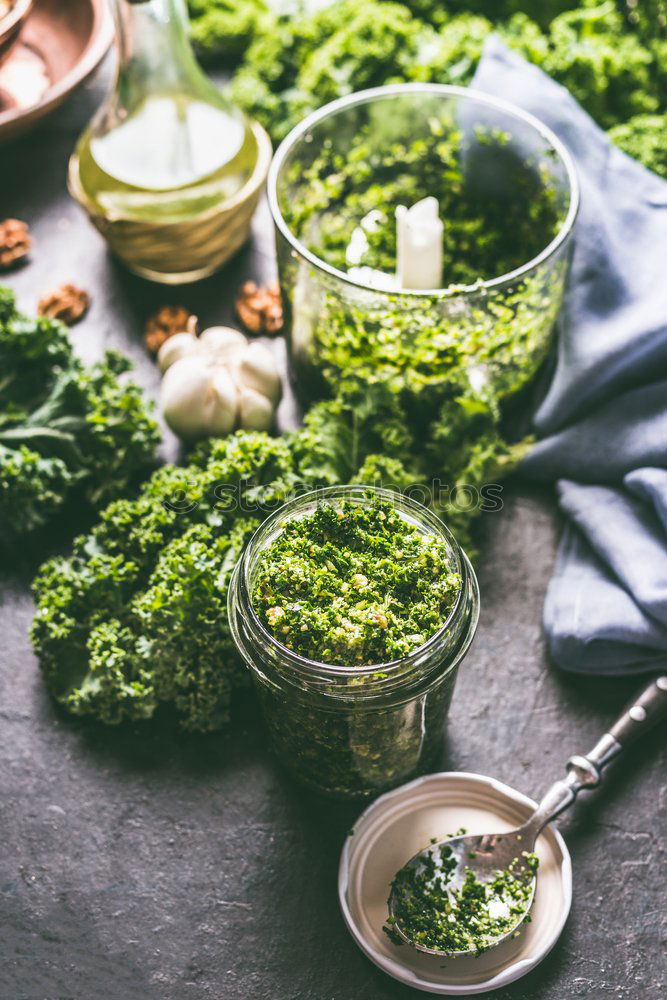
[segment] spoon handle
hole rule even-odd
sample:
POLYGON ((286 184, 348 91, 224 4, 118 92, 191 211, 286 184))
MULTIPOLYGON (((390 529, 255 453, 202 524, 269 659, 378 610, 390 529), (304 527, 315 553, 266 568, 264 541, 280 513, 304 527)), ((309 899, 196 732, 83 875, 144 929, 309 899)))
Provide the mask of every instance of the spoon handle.
POLYGON ((567 778, 555 782, 548 790, 535 811, 522 828, 522 835, 533 844, 543 827, 572 804, 579 791, 596 787, 600 782, 602 768, 626 747, 667 714, 667 676, 660 676, 651 682, 632 702, 586 756, 574 755, 567 761, 567 778))

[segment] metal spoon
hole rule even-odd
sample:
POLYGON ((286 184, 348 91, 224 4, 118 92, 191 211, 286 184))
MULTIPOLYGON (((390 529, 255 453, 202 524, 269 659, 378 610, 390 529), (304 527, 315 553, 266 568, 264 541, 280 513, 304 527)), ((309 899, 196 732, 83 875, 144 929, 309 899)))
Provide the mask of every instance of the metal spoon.
POLYGON ((529 912, 533 901, 536 884, 536 874, 523 860, 523 852, 531 852, 539 834, 545 825, 571 805, 579 791, 596 787, 600 781, 602 768, 632 742, 667 713, 667 676, 659 676, 640 694, 586 756, 575 755, 567 761, 567 777, 553 783, 529 819, 517 829, 504 833, 458 836, 431 845, 414 855, 399 872, 394 880, 388 906, 393 928, 401 940, 421 952, 439 957, 450 957, 477 953, 473 950, 449 951, 433 950, 411 940, 396 917, 401 874, 410 870, 423 868, 425 862, 430 862, 429 855, 438 862, 442 848, 446 846, 447 889, 461 889, 467 869, 471 869, 478 880, 484 883, 514 863, 513 872, 516 878, 532 882, 532 888, 525 907, 517 916, 515 923, 499 936, 484 942, 484 949, 497 946, 513 934, 529 912))

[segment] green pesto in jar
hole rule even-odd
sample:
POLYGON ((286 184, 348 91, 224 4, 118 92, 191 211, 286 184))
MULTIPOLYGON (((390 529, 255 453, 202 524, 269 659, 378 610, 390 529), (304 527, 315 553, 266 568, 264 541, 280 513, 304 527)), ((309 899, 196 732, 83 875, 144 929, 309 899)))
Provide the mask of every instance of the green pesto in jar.
POLYGON ((283 765, 310 789, 342 799, 376 795, 433 768, 441 746, 445 721, 460 664, 474 635, 479 612, 479 589, 467 557, 441 520, 431 511, 402 494, 370 487, 345 486, 323 489, 292 500, 260 525, 239 561, 229 591, 229 621, 236 644, 251 672, 272 746, 283 765))
POLYGON ((530 922, 529 911, 533 893, 533 879, 538 866, 537 854, 525 852, 504 870, 498 870, 488 881, 480 881, 471 868, 466 868, 461 888, 451 888, 449 878, 458 863, 446 844, 425 854, 423 863, 417 868, 409 866, 400 870, 393 883, 394 904, 393 913, 383 929, 395 944, 404 943, 394 927, 397 923, 410 942, 427 949, 445 953, 460 952, 482 953, 499 938, 523 922, 530 922))
POLYGON ((461 589, 461 577, 452 570, 450 549, 442 538, 419 530, 386 501, 377 500, 366 506, 346 501, 322 504, 306 516, 288 521, 279 536, 261 554, 253 591, 253 604, 262 624, 282 644, 295 653, 318 662, 353 667, 381 664, 403 658, 423 646, 448 620, 461 589))

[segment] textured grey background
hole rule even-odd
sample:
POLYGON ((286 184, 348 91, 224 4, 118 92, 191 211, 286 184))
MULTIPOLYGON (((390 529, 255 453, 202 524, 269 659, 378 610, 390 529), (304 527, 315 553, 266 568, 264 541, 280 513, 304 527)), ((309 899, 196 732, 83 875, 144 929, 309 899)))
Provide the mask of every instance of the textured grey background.
MULTIPOLYGON (((3 560, 0 582, 0 1000, 173 1000, 383 1000, 421 996, 385 977, 358 951, 341 922, 336 895, 336 871, 341 843, 358 809, 318 802, 293 786, 272 761, 253 699, 241 704, 231 731, 208 737, 182 736, 165 724, 110 729, 69 719, 55 709, 45 694, 26 634, 33 610, 28 582, 43 550, 3 560)), ((443 767, 492 774, 535 797, 559 774, 569 753, 587 750, 637 686, 633 681, 587 680, 557 674, 545 660, 540 624, 543 595, 553 561, 558 527, 551 498, 511 487, 504 510, 487 519, 480 577, 483 609, 478 638, 461 672, 450 718, 443 767)), ((661 1000, 665 995, 665 830, 664 733, 655 732, 610 771, 602 789, 561 822, 574 862, 574 906, 562 938, 540 968, 496 996, 501 1000, 661 1000)), ((172 293, 129 276, 108 258, 101 240, 66 194, 64 169, 75 138, 101 98, 109 67, 37 133, 0 150, 0 216, 27 219, 36 238, 32 261, 7 279, 26 309, 33 309, 40 294, 64 281, 75 281, 93 293, 93 306, 72 337, 87 361, 111 345, 131 354, 143 384, 153 394, 159 379, 141 344, 142 321, 157 305, 180 300, 198 312, 204 323, 230 321, 233 292, 242 278, 273 274, 272 237, 264 209, 258 214, 253 242, 223 273, 196 287, 172 293)), ((293 415, 287 402, 280 415, 288 423, 293 415)))

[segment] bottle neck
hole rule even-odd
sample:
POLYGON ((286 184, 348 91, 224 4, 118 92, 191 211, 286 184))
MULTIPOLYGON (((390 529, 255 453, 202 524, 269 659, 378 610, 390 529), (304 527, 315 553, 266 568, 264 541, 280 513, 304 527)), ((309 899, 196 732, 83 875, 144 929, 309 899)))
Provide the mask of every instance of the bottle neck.
POLYGON ((212 86, 200 69, 193 53, 188 36, 188 16, 184 0, 112 0, 118 47, 118 90, 121 103, 129 107, 139 95, 145 96, 148 91, 157 94, 190 93, 205 96, 212 86))

